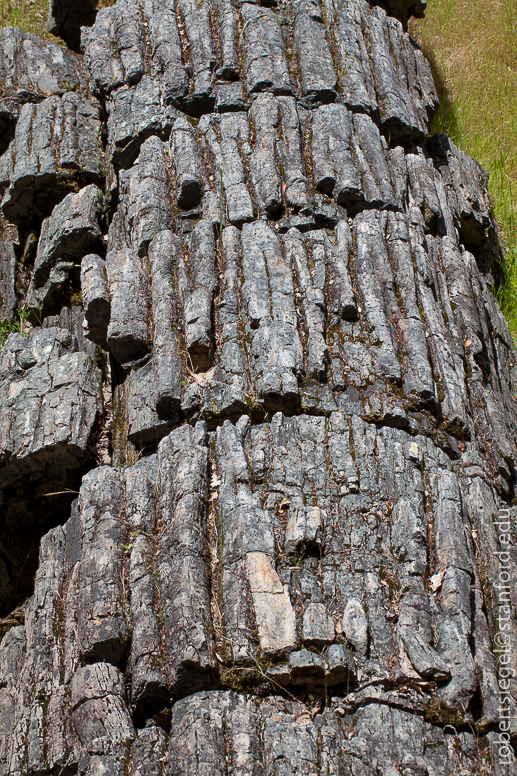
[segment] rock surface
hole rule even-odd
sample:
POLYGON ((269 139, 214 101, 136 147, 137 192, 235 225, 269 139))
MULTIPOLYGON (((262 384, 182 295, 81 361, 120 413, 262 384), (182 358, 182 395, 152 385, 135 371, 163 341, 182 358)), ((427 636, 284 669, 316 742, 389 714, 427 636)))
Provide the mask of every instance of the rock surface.
POLYGON ((1 543, 3 572, 0 587, 0 606, 3 612, 20 592, 27 589, 27 582, 20 578, 27 563, 31 568, 37 561, 36 537, 66 509, 70 501, 68 492, 77 487, 85 466, 93 457, 93 444, 102 411, 100 372, 86 352, 78 352, 76 339, 70 331, 54 327, 34 330, 29 335, 11 334, 0 351, 0 486, 3 519, 1 543))
POLYGON ((429 65, 403 29, 409 15, 420 15, 426 3, 298 0, 266 2, 120 0, 100 10, 74 0, 51 0, 49 23, 83 58, 8 28, 0 34, 0 71, 7 88, 0 107, 14 124, 1 155, 0 304, 7 320, 22 309, 22 327, 0 348, 0 650, 0 774, 7 776, 249 776, 478 776, 517 774, 517 684, 505 666, 517 666, 517 506, 517 353, 493 294, 493 272, 503 257, 482 168, 443 136, 427 136, 437 99, 429 65))
POLYGON ((0 30, 0 80, 2 84, 2 91, 0 97, 0 153, 4 153, 11 139, 21 109, 24 104, 42 102, 47 96, 54 95, 60 96, 71 90, 85 90, 87 87, 85 75, 78 58, 59 46, 45 43, 35 35, 24 33, 17 28, 6 27, 0 30))
POLYGON ((13 138, 6 152, 0 159, 0 190, 6 190, 1 206, 7 219, 18 224, 22 221, 34 222, 51 212, 53 206, 61 201, 63 195, 84 184, 101 181, 103 170, 103 155, 101 145, 100 105, 76 92, 66 92, 62 97, 52 96, 37 104, 27 103, 22 107, 13 138))

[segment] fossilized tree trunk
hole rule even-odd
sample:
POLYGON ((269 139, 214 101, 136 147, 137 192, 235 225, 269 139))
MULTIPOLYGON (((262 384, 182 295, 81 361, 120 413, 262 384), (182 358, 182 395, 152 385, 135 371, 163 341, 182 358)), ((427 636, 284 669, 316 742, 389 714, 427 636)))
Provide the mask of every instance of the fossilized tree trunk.
MULTIPOLYGON (((3 616, 0 655, 0 774, 15 776, 125 775, 187 776, 431 776, 517 773, 513 749, 499 746, 501 651, 517 665, 515 494, 517 467, 515 348, 492 292, 492 271, 502 256, 482 169, 444 137, 427 137, 437 100, 429 66, 402 26, 424 3, 306 0, 258 3, 218 0, 124 0, 96 13, 89 4, 51 0, 51 26, 76 47, 82 21, 82 57, 9 28, 0 32, 2 240, 0 254, 2 317, 13 317, 18 304, 31 314, 23 333, 12 333, 0 351, 0 602, 3 616), (509 596, 496 586, 509 578, 509 596)), ((515 714, 517 683, 505 684, 505 702, 515 714)), ((508 731, 517 742, 515 718, 508 731)))

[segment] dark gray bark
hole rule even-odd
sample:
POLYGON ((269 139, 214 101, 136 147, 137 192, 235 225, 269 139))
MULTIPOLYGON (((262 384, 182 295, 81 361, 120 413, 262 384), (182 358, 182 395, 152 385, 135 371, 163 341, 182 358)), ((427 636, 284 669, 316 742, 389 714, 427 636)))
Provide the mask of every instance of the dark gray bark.
MULTIPOLYGON (((2 205, 0 287, 4 316, 21 303, 31 318, 0 350, 0 610, 0 774, 12 776, 144 776, 378 776, 508 776, 517 773, 516 679, 505 684, 512 744, 501 765, 500 646, 517 667, 516 509, 517 461, 516 350, 491 288, 502 251, 487 192, 487 174, 444 136, 427 136, 437 100, 429 65, 401 26, 425 4, 293 0, 291 4, 190 0, 118 0, 82 29, 83 60, 14 30, 0 34, 0 69, 9 88, 0 110, 13 130, 0 158, 2 205), (497 515, 509 515, 509 539, 497 523, 497 515), (509 568, 509 597, 496 586, 509 568)), ((85 9, 70 1, 50 4, 55 26, 74 47, 85 9)))

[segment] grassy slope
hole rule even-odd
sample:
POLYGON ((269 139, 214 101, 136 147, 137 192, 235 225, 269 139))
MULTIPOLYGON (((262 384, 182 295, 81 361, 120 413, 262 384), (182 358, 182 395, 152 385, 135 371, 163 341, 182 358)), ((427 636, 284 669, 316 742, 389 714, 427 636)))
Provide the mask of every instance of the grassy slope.
POLYGON ((0 27, 7 26, 15 26, 20 28, 24 31, 34 33, 47 40, 52 40, 55 42, 57 39, 49 34, 47 30, 47 24, 48 4, 47 0, 0 0, 0 27))
POLYGON ((437 0, 429 0, 425 20, 411 20, 410 31, 431 61, 442 104, 433 124, 432 132, 446 132, 460 148, 479 161, 490 174, 489 191, 505 242, 509 250, 505 284, 499 291, 499 298, 515 339, 517 335, 517 4, 514 0, 437 0))

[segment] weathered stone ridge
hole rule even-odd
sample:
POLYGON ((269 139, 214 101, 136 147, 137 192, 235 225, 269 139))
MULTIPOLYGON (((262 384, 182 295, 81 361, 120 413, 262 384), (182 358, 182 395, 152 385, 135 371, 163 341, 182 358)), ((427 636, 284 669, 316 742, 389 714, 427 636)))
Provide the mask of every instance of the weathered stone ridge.
POLYGON ((422 15, 426 2, 345 0, 273 0, 262 3, 224 0, 121 0, 103 9, 73 0, 50 0, 49 25, 77 54, 10 28, 0 31, 0 127, 9 128, 0 150, 0 306, 13 331, 0 348, 0 505, 0 776, 396 776, 512 776, 517 773, 517 680, 506 682, 510 745, 501 762, 500 644, 511 666, 517 665, 516 350, 494 295, 494 274, 504 258, 482 168, 443 136, 428 136, 438 99, 428 63, 405 31, 409 15, 422 15), (502 514, 511 528, 506 540, 497 526, 502 514), (509 594, 497 587, 503 571, 509 575, 509 594))
POLYGON ((234 425, 228 420, 210 437, 203 422, 179 427, 160 443, 157 453, 121 470, 104 465, 85 477, 70 520, 43 539, 35 592, 27 610, 26 625, 13 628, 3 642, 4 656, 27 638, 27 650, 19 657, 22 683, 7 673, 2 695, 14 728, 3 746, 9 773, 22 773, 27 756, 39 756, 38 767, 49 774, 57 765, 102 756, 120 774, 129 755, 135 759, 141 734, 158 736, 163 759, 169 725, 168 765, 188 774, 199 740, 219 773, 225 773, 223 741, 212 730, 220 719, 229 736, 250 736, 250 749, 234 751, 258 768, 260 740, 271 747, 269 773, 278 773, 276 736, 285 741, 285 757, 299 757, 313 766, 324 756, 345 774, 358 758, 370 769, 378 762, 414 761, 431 773, 454 773, 459 766, 455 747, 445 756, 452 731, 430 725, 444 714, 466 729, 458 739, 476 763, 476 746, 468 724, 492 727, 497 719, 496 663, 489 644, 494 612, 487 617, 481 603, 497 573, 496 530, 481 519, 496 510, 492 482, 481 461, 468 452, 455 462, 428 439, 337 412, 328 417, 274 415, 270 423, 252 425, 245 415, 234 425), (259 706, 240 695, 221 691, 221 686, 263 695, 269 680, 271 697, 259 706), (296 699, 301 689, 319 699, 316 716, 296 699), (52 749, 33 752, 38 735, 44 742, 51 724, 55 729, 52 749), (486 578, 476 570, 477 535, 488 538, 481 551, 486 578), (474 721, 470 707, 474 697, 482 699, 482 717, 474 721), (387 743, 375 748, 372 726, 379 724, 387 743), (34 663, 35 656, 53 666, 52 681, 34 663), (126 664, 133 680, 125 689, 119 665, 126 664), (432 558, 428 559, 427 537, 430 527, 435 538, 432 558), (306 755, 291 749, 301 734, 306 755), (93 717, 100 733, 93 732, 87 720, 93 717))

